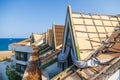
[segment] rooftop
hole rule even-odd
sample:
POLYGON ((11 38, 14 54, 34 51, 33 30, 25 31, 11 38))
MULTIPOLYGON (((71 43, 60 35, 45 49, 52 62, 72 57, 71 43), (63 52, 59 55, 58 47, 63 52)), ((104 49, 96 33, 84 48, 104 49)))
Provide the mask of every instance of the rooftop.
POLYGON ((62 45, 63 38, 64 32, 64 26, 62 25, 55 25, 53 26, 54 36, 54 40, 56 48, 61 45, 62 45))
POLYGON ((71 15, 73 27, 74 33, 76 35, 75 38, 77 41, 77 45, 78 43, 80 54, 79 52, 81 59, 81 60, 85 60, 89 55, 97 49, 99 48, 103 41, 104 41, 109 38, 112 33, 113 32, 115 28, 120 26, 119 21, 120 23, 120 17, 116 16, 108 15, 101 15, 97 14, 85 13, 78 13, 72 12, 72 15, 71 15))
MULTIPOLYGON (((119 69, 120 61, 120 47, 119 49, 120 43, 120 16, 106 15, 94 14, 88 13, 72 12, 71 8, 69 6, 68 8, 68 13, 66 21, 67 22, 66 26, 65 27, 69 26, 68 24, 70 24, 70 28, 71 26, 70 30, 72 29, 71 34, 72 32, 71 37, 75 38, 73 39, 77 48, 80 50, 76 52, 80 54, 80 61, 77 61, 82 64, 78 64, 80 67, 73 65, 53 78, 53 80, 58 79, 71 80, 75 79, 84 80, 105 80, 106 77, 107 79, 115 72, 119 69), (92 60, 93 58, 100 62, 95 66, 95 64, 92 60), (88 67, 79 68, 82 66, 83 66, 85 65, 88 67), (92 66, 90 65, 94 65, 94 66, 92 66)), ((66 46, 65 44, 64 46, 66 46)), ((67 33, 67 30, 66 31, 67 33)))
POLYGON ((40 44, 41 40, 43 40, 44 39, 46 35, 44 34, 36 34, 32 33, 32 36, 31 34, 30 38, 27 39, 20 42, 14 43, 11 45, 18 46, 36 46, 40 44))

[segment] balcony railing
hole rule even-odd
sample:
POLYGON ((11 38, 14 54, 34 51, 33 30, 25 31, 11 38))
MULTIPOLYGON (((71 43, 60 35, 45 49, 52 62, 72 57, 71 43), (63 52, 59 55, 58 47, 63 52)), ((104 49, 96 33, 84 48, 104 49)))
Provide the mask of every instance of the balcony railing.
MULTIPOLYGON (((15 70, 20 73, 23 74, 24 74, 26 67, 23 68, 25 69, 23 69, 16 67, 15 70)), ((21 67, 21 66, 20 65, 20 67, 21 67)))
POLYGON ((16 71, 22 74, 24 74, 25 70, 24 71, 16 68, 16 71))
POLYGON ((27 61, 27 58, 23 58, 16 56, 16 60, 25 61, 27 61))

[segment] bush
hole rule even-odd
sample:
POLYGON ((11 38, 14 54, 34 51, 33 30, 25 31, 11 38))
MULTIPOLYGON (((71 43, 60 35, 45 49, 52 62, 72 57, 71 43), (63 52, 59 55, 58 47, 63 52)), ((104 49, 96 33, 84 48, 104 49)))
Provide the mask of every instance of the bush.
POLYGON ((12 69, 8 66, 6 66, 6 73, 8 77, 9 80, 22 80, 22 78, 19 73, 14 70, 16 69, 12 69))

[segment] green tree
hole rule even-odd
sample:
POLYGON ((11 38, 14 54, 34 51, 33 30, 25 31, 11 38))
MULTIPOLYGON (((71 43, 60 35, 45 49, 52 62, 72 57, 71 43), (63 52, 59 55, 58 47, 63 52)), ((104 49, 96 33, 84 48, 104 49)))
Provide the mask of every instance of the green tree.
POLYGON ((6 73, 8 77, 9 80, 22 80, 22 78, 19 73, 14 70, 16 69, 12 69, 8 66, 6 66, 6 73))

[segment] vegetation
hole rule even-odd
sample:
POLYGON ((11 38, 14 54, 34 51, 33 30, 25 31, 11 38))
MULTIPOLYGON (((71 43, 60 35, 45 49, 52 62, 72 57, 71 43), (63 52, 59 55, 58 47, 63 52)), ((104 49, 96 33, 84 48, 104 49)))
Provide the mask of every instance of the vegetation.
POLYGON ((77 47, 76 45, 77 56, 78 60, 80 60, 79 49, 78 45, 77 47))
POLYGON ((6 66, 6 73, 8 77, 9 80, 22 80, 22 78, 19 73, 14 70, 16 69, 12 69, 8 66, 6 66))
POLYGON ((41 69, 45 69, 47 67, 51 65, 57 61, 57 58, 56 58, 52 60, 40 67, 41 69))

